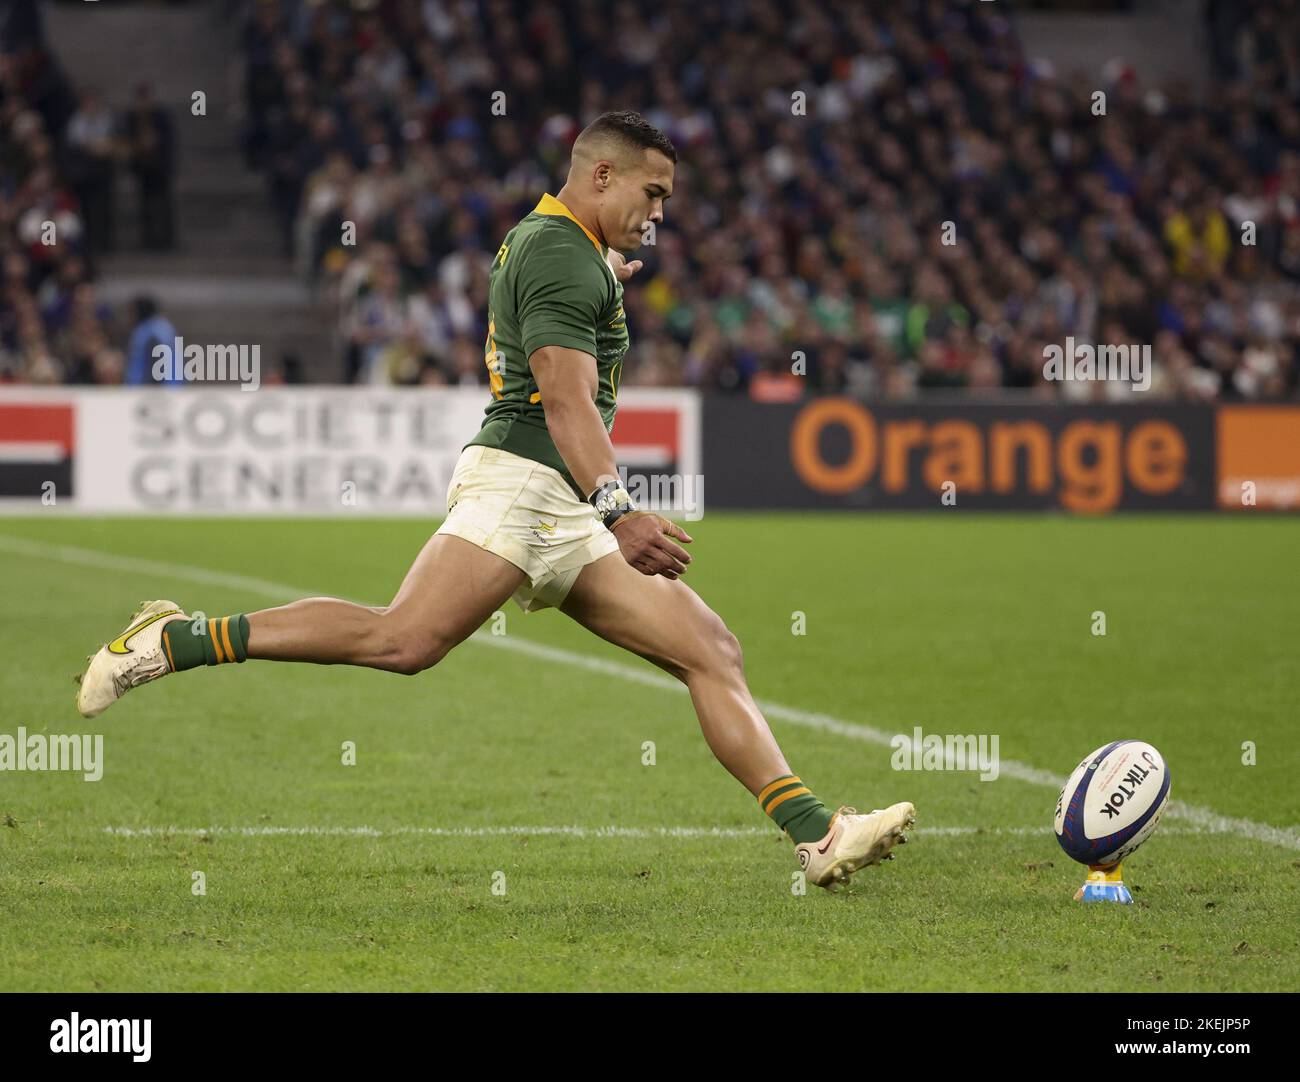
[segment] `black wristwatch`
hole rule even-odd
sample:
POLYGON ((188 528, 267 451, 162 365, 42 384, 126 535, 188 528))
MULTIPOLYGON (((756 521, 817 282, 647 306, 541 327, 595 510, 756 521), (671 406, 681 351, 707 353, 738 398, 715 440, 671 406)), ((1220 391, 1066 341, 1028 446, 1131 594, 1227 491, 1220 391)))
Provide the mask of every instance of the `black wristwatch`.
POLYGON ((636 506, 620 480, 614 479, 603 484, 588 496, 588 501, 593 507, 607 529, 612 527, 613 523, 622 516, 636 510, 636 506))

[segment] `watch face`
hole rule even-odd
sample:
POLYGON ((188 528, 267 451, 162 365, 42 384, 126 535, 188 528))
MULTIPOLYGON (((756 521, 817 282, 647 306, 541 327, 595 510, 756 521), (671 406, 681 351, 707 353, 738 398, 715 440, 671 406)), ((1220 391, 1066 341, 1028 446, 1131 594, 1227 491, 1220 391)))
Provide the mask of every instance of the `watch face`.
POLYGON ((620 509, 631 509, 632 503, 629 495, 623 488, 619 487, 598 498, 595 505, 596 511, 602 518, 620 509))

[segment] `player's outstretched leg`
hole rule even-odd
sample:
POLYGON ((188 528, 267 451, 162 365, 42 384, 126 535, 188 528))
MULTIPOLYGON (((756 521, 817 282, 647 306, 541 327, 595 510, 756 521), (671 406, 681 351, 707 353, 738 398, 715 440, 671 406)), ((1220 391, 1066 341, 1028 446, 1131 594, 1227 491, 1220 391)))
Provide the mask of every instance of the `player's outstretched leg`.
POLYGON ((891 858, 893 846, 906 841, 905 831, 916 821, 914 805, 904 801, 866 815, 846 806, 832 814, 791 770, 746 685, 739 642, 722 621, 683 581, 640 574, 616 552, 583 568, 561 610, 598 635, 657 664, 687 684, 707 743, 720 762, 757 798, 762 808, 795 842, 798 859, 809 880, 827 888, 846 881, 856 869, 891 858))
POLYGON ((95 717, 132 688, 184 669, 256 659, 356 665, 409 674, 431 667, 484 622, 522 583, 525 575, 508 561, 454 536, 437 534, 425 544, 390 606, 371 607, 331 598, 310 598, 277 608, 233 616, 194 619, 171 601, 144 602, 121 633, 89 658, 89 667, 79 679, 77 706, 83 716, 95 717))

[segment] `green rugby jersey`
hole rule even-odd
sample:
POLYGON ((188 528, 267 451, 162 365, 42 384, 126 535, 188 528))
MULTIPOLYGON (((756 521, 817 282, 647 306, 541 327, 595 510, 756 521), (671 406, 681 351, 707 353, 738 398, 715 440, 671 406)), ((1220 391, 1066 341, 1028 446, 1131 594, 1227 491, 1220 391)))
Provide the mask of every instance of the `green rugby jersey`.
POLYGON ((623 288, 606 261, 607 249, 554 197, 545 193, 535 208, 509 232, 495 256, 489 279, 488 329, 485 350, 492 398, 479 433, 467 445, 493 446, 558 469, 579 497, 586 498, 570 474, 549 433, 538 387, 527 361, 533 351, 550 344, 582 351, 596 357, 598 377, 596 404, 608 431, 613 428, 620 371, 629 342, 622 302, 623 288))

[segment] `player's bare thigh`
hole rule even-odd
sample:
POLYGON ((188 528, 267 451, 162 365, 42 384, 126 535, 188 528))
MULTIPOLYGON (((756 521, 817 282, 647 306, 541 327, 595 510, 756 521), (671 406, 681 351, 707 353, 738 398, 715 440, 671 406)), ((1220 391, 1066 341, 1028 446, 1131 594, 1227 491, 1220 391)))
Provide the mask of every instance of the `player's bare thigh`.
POLYGON ((655 663, 685 681, 691 672, 710 670, 739 674, 741 669, 739 644, 720 617, 683 581, 645 575, 631 567, 620 553, 613 553, 585 566, 560 609, 596 634, 655 663))
POLYGON ((356 664, 410 675, 427 669, 481 625, 523 582, 523 573, 509 562, 458 537, 437 534, 426 543, 409 570, 393 602, 387 606, 365 606, 334 598, 316 597, 249 614, 249 658, 329 664, 356 664))
POLYGON ((408 571, 395 597, 384 612, 408 634, 417 635, 426 641, 439 642, 447 649, 465 639, 506 602, 524 580, 524 573, 512 563, 457 536, 436 533, 427 542, 408 571))

